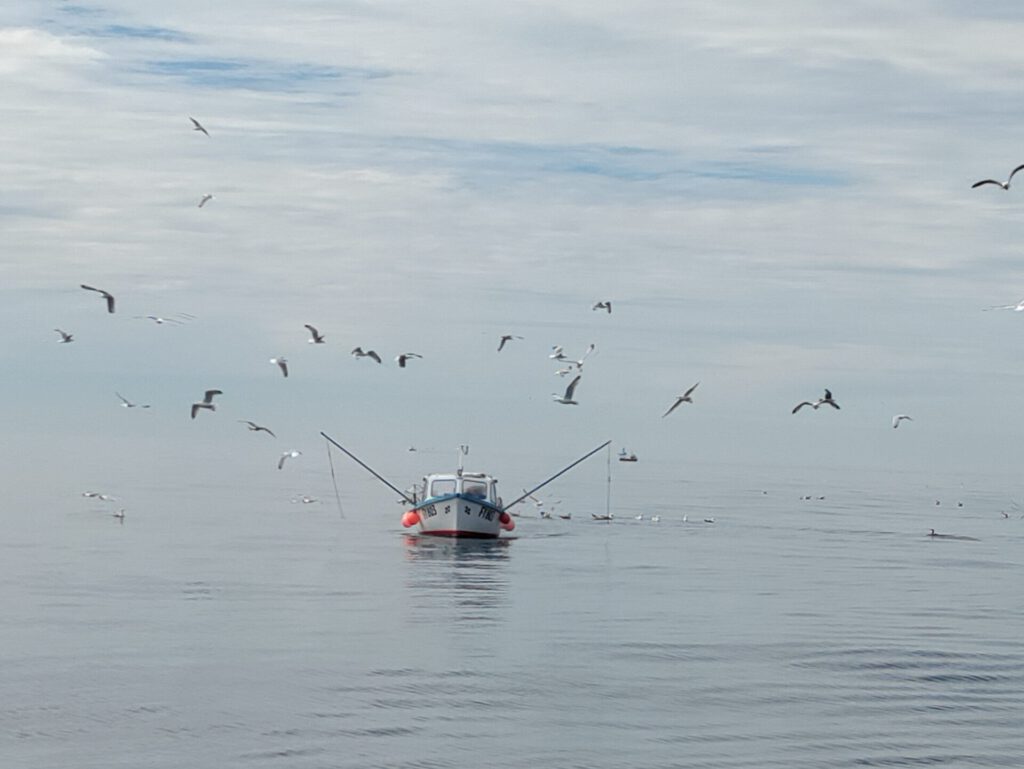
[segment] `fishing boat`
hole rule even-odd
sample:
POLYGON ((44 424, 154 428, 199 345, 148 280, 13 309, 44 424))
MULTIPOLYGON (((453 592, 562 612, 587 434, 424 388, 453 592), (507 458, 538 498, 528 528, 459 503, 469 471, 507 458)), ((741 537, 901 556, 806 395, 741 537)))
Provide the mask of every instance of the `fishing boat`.
POLYGON ((512 531, 515 527, 514 519, 501 507, 501 499, 497 494, 497 480, 484 473, 458 471, 454 473, 440 473, 427 475, 422 482, 423 498, 402 516, 402 525, 407 528, 419 525, 419 533, 423 535, 450 537, 497 538, 501 531, 512 531))
POLYGON ((633 453, 627 454, 626 450, 622 449, 618 456, 618 461, 623 462, 637 462, 638 460, 637 456, 633 453))
POLYGON ((405 528, 417 527, 421 535, 464 538, 495 539, 504 531, 515 530, 515 522, 508 510, 586 459, 609 445, 607 441, 510 503, 505 506, 497 491, 497 480, 488 473, 464 471, 463 461, 469 452, 469 446, 459 446, 457 468, 454 473, 435 473, 424 476, 421 482, 406 490, 402 491, 321 430, 321 435, 332 445, 338 448, 412 506, 403 515, 401 521, 405 528))
POLYGON ((463 459, 469 452, 468 446, 462 445, 458 451, 458 465, 455 473, 437 473, 426 475, 420 484, 412 488, 413 507, 402 516, 402 525, 407 528, 418 526, 421 534, 435 536, 481 538, 496 539, 502 530, 512 531, 516 524, 502 506, 502 501, 497 492, 497 479, 485 473, 468 472, 463 469, 463 459))

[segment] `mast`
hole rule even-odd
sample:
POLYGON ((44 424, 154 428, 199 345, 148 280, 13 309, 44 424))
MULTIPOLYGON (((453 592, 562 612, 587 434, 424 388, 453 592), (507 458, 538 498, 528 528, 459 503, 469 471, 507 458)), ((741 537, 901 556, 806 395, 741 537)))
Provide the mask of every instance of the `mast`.
POLYGON ((609 443, 606 457, 607 473, 606 496, 606 515, 610 515, 610 505, 611 483, 611 454, 610 443, 609 443))

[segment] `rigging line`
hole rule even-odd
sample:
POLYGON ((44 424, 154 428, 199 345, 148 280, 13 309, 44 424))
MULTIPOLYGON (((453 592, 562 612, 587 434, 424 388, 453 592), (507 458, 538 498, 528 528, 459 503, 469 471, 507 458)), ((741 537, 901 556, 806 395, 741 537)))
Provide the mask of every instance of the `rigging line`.
POLYGON ((330 443, 325 440, 325 444, 329 462, 333 487, 340 518, 344 519, 345 517, 340 499, 340 495, 336 479, 335 469, 333 463, 330 443))

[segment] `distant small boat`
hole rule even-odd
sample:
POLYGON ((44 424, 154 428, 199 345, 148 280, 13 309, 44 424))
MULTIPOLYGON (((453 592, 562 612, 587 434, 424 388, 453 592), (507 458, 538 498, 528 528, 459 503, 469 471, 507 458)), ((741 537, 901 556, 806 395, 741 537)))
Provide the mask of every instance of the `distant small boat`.
POLYGON ((637 456, 633 453, 627 453, 625 449, 622 449, 618 456, 618 461, 623 462, 637 462, 638 460, 637 456))

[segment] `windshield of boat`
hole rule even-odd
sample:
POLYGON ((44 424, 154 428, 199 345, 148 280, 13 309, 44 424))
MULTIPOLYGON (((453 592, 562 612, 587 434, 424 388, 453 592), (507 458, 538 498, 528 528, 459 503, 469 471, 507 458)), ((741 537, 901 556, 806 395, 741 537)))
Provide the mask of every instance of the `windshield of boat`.
POLYGON ((456 489, 456 483, 455 479, 437 479, 432 481, 430 487, 429 496, 432 497, 444 496, 454 494, 456 489))

